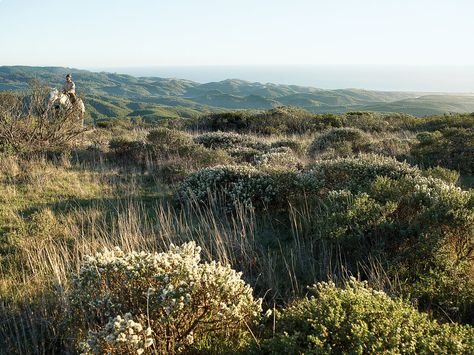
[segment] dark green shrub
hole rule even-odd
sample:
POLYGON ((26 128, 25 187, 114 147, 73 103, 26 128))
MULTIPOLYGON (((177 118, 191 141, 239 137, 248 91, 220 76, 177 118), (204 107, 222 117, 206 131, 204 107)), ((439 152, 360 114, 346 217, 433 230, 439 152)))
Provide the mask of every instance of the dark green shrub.
POLYGON ((321 130, 330 127, 341 127, 343 123, 343 117, 330 114, 314 114, 303 109, 294 107, 279 107, 263 112, 238 112, 218 113, 204 116, 191 122, 187 127, 193 129, 213 131, 234 131, 240 133, 254 133, 267 135, 276 134, 280 135, 284 134, 288 135, 293 134, 304 134, 321 130))
POLYGON ((297 301, 276 315, 276 334, 260 343, 259 353, 284 354, 354 354, 397 353, 414 354, 436 353, 451 354, 471 354, 474 350, 474 331, 471 327, 454 324, 441 324, 432 320, 425 314, 419 312, 405 301, 391 298, 383 292, 373 290, 365 284, 352 279, 341 288, 336 287, 333 283, 319 283, 310 290, 314 296, 297 301))
POLYGON ((336 156, 349 156, 355 154, 369 151, 370 149, 369 145, 371 141, 370 135, 356 128, 335 128, 323 133, 315 138, 308 148, 308 153, 311 158, 328 151, 328 150, 332 150, 336 156))
POLYGON ((295 153, 299 155, 305 154, 304 153, 306 148, 304 143, 300 140, 295 138, 293 139, 288 138, 286 139, 279 140, 271 144, 271 148, 276 148, 285 147, 289 148, 295 153))
POLYGON ((194 142, 191 135, 181 131, 165 128, 159 128, 153 130, 148 134, 147 139, 148 143, 147 147, 155 161, 162 161, 168 159, 179 159, 184 161, 190 170, 222 164, 226 164, 231 162, 230 156, 224 151, 219 149, 215 150, 209 149, 194 142))
POLYGON ((406 160, 410 158, 410 152, 412 144, 410 140, 406 139, 402 139, 395 137, 391 137, 372 141, 367 150, 371 152, 376 154, 388 156, 393 157, 399 160, 406 160))
POLYGON ((194 140, 194 142, 202 145, 207 148, 214 149, 231 149, 237 147, 242 147, 251 148, 259 150, 265 150, 269 148, 268 144, 263 143, 255 138, 250 136, 235 133, 231 132, 210 132, 197 136, 194 140))
POLYGON ((175 155, 179 155, 183 156, 192 154, 195 147, 191 135, 181 131, 160 127, 149 132, 147 136, 147 141, 149 148, 156 156, 167 157, 175 155))
POLYGON ((140 141, 132 141, 122 138, 114 138, 109 143, 109 148, 110 150, 109 157, 113 159, 129 163, 140 164, 144 164, 146 157, 147 152, 145 143, 140 141))
POLYGON ((189 170, 187 166, 181 162, 177 161, 175 162, 172 161, 168 162, 164 162, 155 168, 154 174, 158 179, 167 184, 173 184, 184 180, 189 173, 189 170))
POLYGON ((457 184, 458 180, 459 180, 460 174, 456 171, 451 170, 437 166, 436 167, 430 168, 427 169, 422 172, 424 176, 430 176, 444 181, 448 183, 453 185, 457 184))
MULTIPOLYGON (((321 160, 311 164, 307 168, 309 173, 305 174, 304 179, 310 179, 320 182, 317 184, 328 191, 333 190, 348 190, 352 192, 365 192, 375 179, 379 176, 386 176, 394 179, 398 179, 404 176, 415 176, 420 174, 419 169, 406 163, 400 162, 392 158, 375 155, 369 155, 362 155, 351 158, 340 158, 329 160, 321 160)), ((308 185, 314 185, 314 183, 307 182, 308 185)))
POLYGON ((441 166, 450 169, 460 171, 467 174, 474 174, 474 128, 465 128, 453 127, 451 128, 445 128, 440 131, 428 132, 423 132, 417 135, 419 143, 414 145, 410 151, 418 163, 428 167, 441 166))

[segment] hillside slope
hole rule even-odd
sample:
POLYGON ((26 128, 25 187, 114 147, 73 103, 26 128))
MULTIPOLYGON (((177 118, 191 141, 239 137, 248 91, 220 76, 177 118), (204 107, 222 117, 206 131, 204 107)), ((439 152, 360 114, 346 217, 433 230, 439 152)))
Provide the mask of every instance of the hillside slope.
POLYGON ((88 109, 88 116, 92 118, 110 118, 140 116, 150 121, 179 116, 192 117, 207 112, 235 109, 267 109, 279 106, 298 106, 316 113, 330 112, 337 113, 360 110, 366 110, 382 112, 404 112, 416 115, 440 114, 450 112, 466 113, 474 111, 474 95, 433 94, 409 92, 372 91, 356 89, 325 90, 311 87, 252 82, 235 79, 231 79, 203 84, 187 80, 170 78, 140 77, 114 73, 97 72, 59 67, 1 66, 0 71, 0 90, 24 90, 33 78, 53 87, 60 87, 66 73, 72 73, 80 95, 84 96, 88 109))

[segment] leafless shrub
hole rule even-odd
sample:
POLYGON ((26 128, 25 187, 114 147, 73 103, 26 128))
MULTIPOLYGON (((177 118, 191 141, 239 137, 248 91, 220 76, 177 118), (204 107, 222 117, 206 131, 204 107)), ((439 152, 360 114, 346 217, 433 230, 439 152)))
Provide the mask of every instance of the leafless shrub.
POLYGON ((75 108, 67 109, 48 105, 48 88, 37 82, 31 82, 26 93, 0 92, 0 145, 3 150, 10 150, 14 152, 27 153, 41 152, 47 150, 57 150, 72 145, 85 130, 75 108))

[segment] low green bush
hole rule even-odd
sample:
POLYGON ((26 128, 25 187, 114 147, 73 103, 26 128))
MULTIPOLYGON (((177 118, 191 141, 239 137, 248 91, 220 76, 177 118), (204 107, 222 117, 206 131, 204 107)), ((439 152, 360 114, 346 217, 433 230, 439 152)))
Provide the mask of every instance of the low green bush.
POLYGON ((306 147, 306 145, 300 139, 292 138, 286 138, 288 139, 284 139, 276 141, 271 144, 271 148, 275 148, 286 147, 291 149, 295 154, 302 155, 304 154, 306 147))
POLYGON ((193 143, 192 136, 184 132, 172 129, 159 127, 149 132, 147 136, 147 142, 151 151, 157 156, 166 157, 178 155, 183 156, 191 155, 196 145, 193 143))
POLYGON ((420 313, 404 300, 392 299, 385 293, 371 289, 364 283, 352 279, 341 288, 336 287, 334 283, 318 283, 311 290, 312 296, 295 302, 276 314, 275 334, 262 341, 258 353, 279 354, 373 354, 378 353, 403 354, 442 354, 469 354, 474 352, 474 328, 455 324, 441 324, 429 318, 427 314, 420 313))
POLYGON ((246 135, 229 132, 208 132, 210 133, 205 133, 198 136, 194 139, 195 142, 204 146, 207 148, 216 149, 223 149, 225 150, 237 147, 237 146, 251 148, 259 150, 264 150, 269 148, 269 146, 263 142, 259 141, 254 137, 246 135))
POLYGON ((120 161, 128 163, 139 164, 144 164, 146 157, 147 153, 146 144, 141 141, 134 141, 123 138, 113 138, 109 143, 109 147, 110 151, 108 155, 111 159, 120 161))
POLYGON ((232 131, 240 133, 250 133, 268 135, 274 134, 279 135, 304 134, 318 131, 330 127, 342 127, 344 118, 333 114, 314 114, 299 107, 279 107, 263 112, 238 112, 216 113, 203 116, 196 120, 191 121, 188 126, 189 129, 193 129, 213 131, 232 131))
POLYGON ((334 155, 339 156, 349 156, 354 154, 366 152, 370 151, 371 136, 359 129, 355 128, 335 128, 323 133, 315 138, 308 148, 308 155, 313 158, 330 150, 334 151, 334 155))
POLYGON ((441 166, 450 169, 459 171, 465 174, 474 174, 474 128, 469 128, 452 127, 446 128, 439 131, 425 132, 417 134, 418 143, 412 147, 411 152, 417 163, 427 167, 441 166))

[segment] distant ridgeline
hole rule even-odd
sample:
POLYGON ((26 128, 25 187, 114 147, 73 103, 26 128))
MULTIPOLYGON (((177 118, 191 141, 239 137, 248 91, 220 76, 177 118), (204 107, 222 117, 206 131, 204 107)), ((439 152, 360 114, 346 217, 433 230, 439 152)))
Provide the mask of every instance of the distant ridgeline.
POLYGON ((103 72, 99 73, 67 68, 55 67, 0 66, 0 90, 24 90, 30 80, 35 79, 53 87, 61 87, 66 73, 72 73, 80 95, 85 98, 88 117, 96 119, 140 117, 149 122, 165 118, 194 117, 207 112, 216 112, 247 109, 262 110, 282 106, 297 106, 315 113, 340 113, 351 111, 400 112, 421 116, 453 112, 462 113, 474 111, 474 96, 458 94, 429 94, 425 93, 372 91, 353 89, 325 90, 309 87, 290 85, 265 84, 233 79, 202 84, 187 80, 150 77, 141 77, 103 72))

